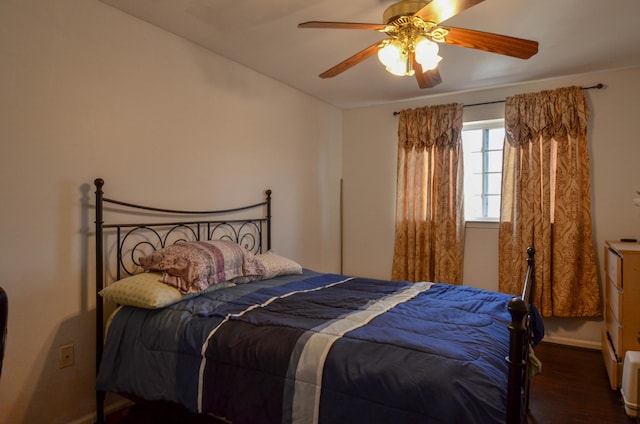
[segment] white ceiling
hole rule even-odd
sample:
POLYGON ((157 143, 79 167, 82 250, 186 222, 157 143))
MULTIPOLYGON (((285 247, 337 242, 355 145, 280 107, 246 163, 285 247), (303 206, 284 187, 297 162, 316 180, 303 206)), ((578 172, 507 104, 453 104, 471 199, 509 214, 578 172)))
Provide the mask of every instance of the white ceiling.
POLYGON ((539 41, 539 53, 528 60, 523 60, 451 45, 441 45, 440 53, 443 58, 439 66, 443 82, 434 88, 420 89, 413 77, 398 77, 387 73, 375 56, 331 79, 321 79, 317 75, 386 36, 374 31, 327 29, 299 29, 296 24, 312 20, 382 23, 383 12, 395 0, 101 0, 106 3, 141 19, 194 42, 210 50, 261 73, 341 108, 349 108, 453 92, 640 65, 640 0, 487 0, 445 21, 447 25, 501 34, 539 41))

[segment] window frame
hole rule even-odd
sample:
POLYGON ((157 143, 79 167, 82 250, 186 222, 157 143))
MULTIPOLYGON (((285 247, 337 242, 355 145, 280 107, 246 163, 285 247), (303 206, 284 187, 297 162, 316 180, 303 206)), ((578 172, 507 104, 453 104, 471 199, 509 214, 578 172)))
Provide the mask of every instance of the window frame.
MULTIPOLYGON (((488 197, 493 195, 488 195, 488 175, 494 172, 488 172, 488 154, 499 150, 493 149, 489 149, 489 139, 488 135, 490 130, 498 128, 504 128, 505 118, 496 119, 473 121, 463 123, 462 131, 473 130, 482 130, 482 145, 481 149, 482 157, 482 194, 481 192, 482 200, 483 216, 479 216, 467 217, 465 212, 465 222, 470 223, 498 223, 501 217, 492 217, 486 216, 488 209, 488 197)), ((502 142, 502 148, 498 151, 502 152, 504 148, 504 138, 502 142)), ((502 167, 499 174, 502 175, 502 167)), ((500 191, 500 199, 502 194, 500 191)), ((466 165, 465 170, 466 173, 466 165)))

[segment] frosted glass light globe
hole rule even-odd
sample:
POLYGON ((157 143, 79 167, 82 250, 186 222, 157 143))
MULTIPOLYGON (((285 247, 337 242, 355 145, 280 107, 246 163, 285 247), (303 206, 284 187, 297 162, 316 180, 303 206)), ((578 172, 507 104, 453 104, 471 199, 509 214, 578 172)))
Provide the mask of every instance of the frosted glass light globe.
POLYGON ((431 41, 425 37, 421 37, 415 45, 415 53, 416 61, 422 65, 423 71, 431 70, 437 67, 438 63, 442 60, 442 57, 438 55, 439 48, 437 43, 431 41))

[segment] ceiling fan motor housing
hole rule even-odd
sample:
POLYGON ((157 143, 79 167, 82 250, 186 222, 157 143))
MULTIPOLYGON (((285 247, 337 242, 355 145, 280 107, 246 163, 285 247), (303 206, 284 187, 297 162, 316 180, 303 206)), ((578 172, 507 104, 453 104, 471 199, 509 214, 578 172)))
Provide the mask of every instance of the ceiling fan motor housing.
POLYGON ((393 4, 386 9, 383 15, 383 21, 387 24, 403 16, 409 16, 414 14, 428 4, 430 1, 404 0, 393 4))

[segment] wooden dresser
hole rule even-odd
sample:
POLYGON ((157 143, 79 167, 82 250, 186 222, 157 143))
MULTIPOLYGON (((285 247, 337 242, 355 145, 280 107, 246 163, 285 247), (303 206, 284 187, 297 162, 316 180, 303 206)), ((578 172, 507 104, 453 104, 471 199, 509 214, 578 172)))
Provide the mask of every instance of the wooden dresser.
POLYGON ((606 241, 604 251, 606 280, 605 285, 605 325, 602 330, 602 351, 611 386, 614 390, 621 386, 623 361, 627 350, 640 351, 640 243, 626 243, 615 241, 606 241))

